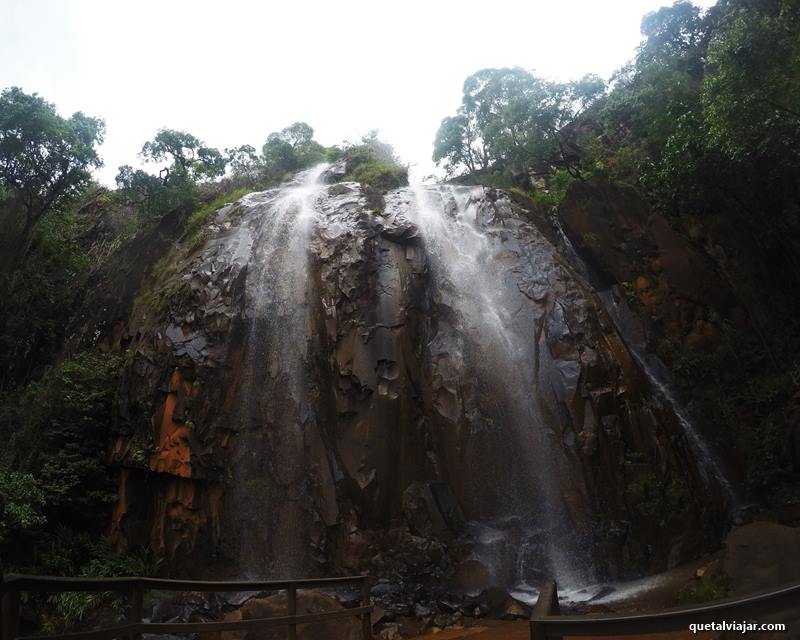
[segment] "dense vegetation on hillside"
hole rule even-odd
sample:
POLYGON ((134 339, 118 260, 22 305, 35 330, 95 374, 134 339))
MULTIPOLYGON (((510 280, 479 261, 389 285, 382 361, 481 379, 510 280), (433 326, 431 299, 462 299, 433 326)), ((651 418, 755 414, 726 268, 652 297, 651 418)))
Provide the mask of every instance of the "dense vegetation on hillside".
MULTIPOLYGON (((796 37, 800 16, 796 3, 779 0, 724 0, 706 13, 684 0, 644 17, 641 28, 645 38, 634 61, 618 71, 608 88, 594 75, 569 83, 547 81, 521 69, 483 69, 465 80, 463 101, 456 116, 445 118, 437 134, 433 158, 453 174, 462 171, 481 174, 500 183, 530 188, 537 175, 552 177, 563 170, 575 179, 598 175, 640 186, 668 212, 719 207, 720 198, 732 198, 753 209, 779 208, 798 199, 800 115, 800 43, 796 37), (770 201, 765 208, 763 197, 768 190, 770 201)), ((742 222, 755 228, 765 221, 742 215, 742 222)))
POLYGON ((794 419, 800 367, 800 344, 793 309, 800 278, 800 4, 785 0, 722 0, 706 13, 684 0, 645 16, 641 26, 644 39, 634 60, 616 73, 608 86, 592 75, 572 83, 550 82, 520 68, 484 69, 465 79, 463 100, 455 116, 445 118, 436 136, 433 159, 458 179, 517 190, 541 205, 558 206, 573 183, 600 179, 635 188, 680 231, 706 229, 691 240, 714 258, 729 279, 750 319, 747 330, 722 317, 717 323, 724 338, 719 349, 691 348, 665 335, 658 349, 707 428, 739 463, 750 486, 778 504, 796 500, 796 428, 794 419))

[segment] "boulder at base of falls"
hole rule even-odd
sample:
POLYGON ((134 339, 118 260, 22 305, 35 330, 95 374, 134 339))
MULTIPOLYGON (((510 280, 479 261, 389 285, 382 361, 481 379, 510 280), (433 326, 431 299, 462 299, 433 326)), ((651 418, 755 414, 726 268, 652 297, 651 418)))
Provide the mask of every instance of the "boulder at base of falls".
POLYGON ((744 596, 762 590, 776 588, 797 581, 800 576, 800 528, 789 527, 772 522, 762 521, 751 523, 735 529, 730 533, 726 541, 723 568, 728 578, 730 595, 744 596))
POLYGON ((479 603, 485 603, 489 608, 488 613, 489 617, 494 618, 513 620, 514 619, 529 619, 533 610, 527 605, 511 596, 505 589, 495 588, 490 588, 481 593, 478 599, 479 603))
MULTIPOLYGON (((297 631, 297 640, 361 640, 361 626, 359 617, 354 616, 321 622, 299 625, 297 631)), ((287 616, 288 604, 286 592, 267 597, 251 599, 240 608, 225 615, 224 621, 252 620, 287 616)), ((314 614, 343 610, 344 608, 336 599, 324 593, 311 590, 302 590, 297 593, 297 615, 314 614)), ((281 627, 247 631, 217 632, 201 634, 201 640, 283 640, 286 636, 286 629, 281 627)))

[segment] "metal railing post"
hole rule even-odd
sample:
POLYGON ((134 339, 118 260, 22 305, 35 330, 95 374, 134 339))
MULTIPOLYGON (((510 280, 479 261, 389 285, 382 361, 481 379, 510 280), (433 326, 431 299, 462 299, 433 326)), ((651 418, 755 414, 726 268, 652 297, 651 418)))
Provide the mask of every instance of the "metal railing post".
MULTIPOLYGON (((288 611, 288 615, 294 618, 297 613, 297 591, 296 586, 293 584, 287 588, 288 611)), ((288 629, 288 640, 296 640, 297 626, 296 622, 293 620, 289 622, 288 629)))
MULTIPOLYGON (((372 640, 372 628, 371 615, 369 611, 367 611, 361 614, 362 626, 362 640, 372 640)), ((362 606, 366 607, 370 607, 370 586, 365 576, 362 580, 362 585, 361 589, 362 595, 362 606)))
MULTIPOLYGON (((143 612, 143 585, 141 581, 137 580, 132 586, 129 594, 130 602, 130 608, 128 620, 130 624, 138 624, 142 622, 143 612)), ((128 637, 132 640, 141 640, 141 633, 133 633, 128 637)))
POLYGON ((530 624, 530 636, 531 640, 562 640, 562 636, 556 636, 548 635, 545 625, 537 620, 537 618, 546 616, 559 615, 560 609, 558 599, 557 586, 554 581, 548 581, 543 587, 539 594, 537 601, 532 613, 530 624))

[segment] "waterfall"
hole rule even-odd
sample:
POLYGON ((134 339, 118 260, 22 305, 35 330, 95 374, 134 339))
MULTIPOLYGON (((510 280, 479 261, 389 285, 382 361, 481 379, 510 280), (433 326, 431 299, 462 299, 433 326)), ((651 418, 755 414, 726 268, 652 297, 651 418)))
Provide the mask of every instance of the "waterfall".
POLYGON ((617 329, 654 392, 670 409, 675 416, 691 448, 699 471, 709 489, 713 491, 712 482, 716 482, 722 494, 727 509, 730 513, 741 507, 741 503, 720 459, 710 447, 698 430, 693 420, 685 408, 679 401, 662 373, 665 367, 655 356, 648 357, 643 348, 628 336, 624 329, 623 312, 612 290, 598 291, 598 296, 614 322, 617 329))
POLYGON ((432 186, 414 185, 411 216, 420 228, 440 305, 452 310, 450 325, 441 322, 430 346, 435 355, 439 343, 460 345, 455 358, 451 347, 447 353, 459 379, 474 378, 480 387, 478 406, 463 406, 457 419, 461 421, 480 450, 474 479, 483 484, 472 489, 475 496, 485 495, 495 508, 489 510, 480 501, 474 505, 472 531, 477 544, 474 556, 492 568, 498 583, 525 585, 548 574, 566 586, 579 584, 590 578, 586 561, 580 559, 580 544, 564 501, 564 487, 569 481, 569 466, 552 425, 543 415, 539 403, 540 372, 536 364, 544 359, 536 338, 541 332, 542 315, 520 289, 519 275, 511 268, 518 258, 535 264, 537 260, 487 205, 483 187, 432 186))
MULTIPOLYGON (((725 491, 724 475, 714 472, 714 459, 665 385, 659 385, 635 343, 627 347, 654 387, 637 402, 620 381, 621 362, 631 362, 597 298, 554 247, 507 195, 480 187, 421 184, 387 193, 381 210, 357 182, 325 183, 344 171, 322 166, 300 173, 281 187, 249 195, 217 217, 228 265, 202 267, 224 280, 226 267, 240 282, 237 328, 228 359, 232 407, 219 421, 220 432, 230 435, 223 506, 221 556, 234 560, 240 578, 297 577, 338 569, 381 572, 369 563, 387 561, 378 532, 403 524, 418 540, 432 536, 454 550, 448 560, 459 585, 510 587, 530 596, 543 580, 556 578, 562 591, 592 583, 609 569, 597 563, 599 548, 618 550, 608 566, 625 567, 628 541, 605 538, 604 516, 619 522, 638 515, 627 503, 628 476, 615 470, 625 464, 626 446, 638 456, 637 473, 661 473, 647 452, 669 446, 670 433, 651 427, 653 395, 675 414, 696 456, 725 491), (408 511, 408 488, 432 486, 426 509, 441 509, 427 523, 408 511), (456 508, 442 509, 438 496, 456 508)), ((682 449, 658 462, 680 474, 685 454, 682 449)), ((641 533, 633 544, 649 544, 641 533)), ((702 506, 687 515, 704 514, 702 506)))
MULTIPOLYGON (((725 502, 726 508, 730 514, 741 507, 741 501, 719 457, 710 447, 698 430, 691 416, 675 395, 664 373, 666 368, 657 356, 645 352, 644 340, 636 338, 629 329, 630 323, 625 320, 631 312, 622 303, 612 289, 597 290, 598 297, 611 318, 615 327, 649 384, 654 393, 674 414, 691 448, 698 469, 706 484, 707 489, 714 492, 713 482, 717 485, 725 502)), ((553 224, 557 233, 570 260, 587 281, 592 281, 592 271, 580 257, 557 217, 553 217, 553 224)))
POLYGON ((325 187, 320 178, 328 165, 320 165, 296 175, 292 181, 278 189, 250 194, 241 200, 242 217, 253 236, 247 276, 246 306, 247 314, 242 373, 237 399, 238 454, 230 489, 230 503, 235 506, 234 515, 239 519, 236 554, 249 578, 308 575, 310 567, 307 539, 309 511, 307 507, 305 452, 308 431, 316 428, 315 417, 310 405, 309 390, 311 382, 308 362, 309 316, 308 257, 307 248, 316 212, 316 202, 325 187))

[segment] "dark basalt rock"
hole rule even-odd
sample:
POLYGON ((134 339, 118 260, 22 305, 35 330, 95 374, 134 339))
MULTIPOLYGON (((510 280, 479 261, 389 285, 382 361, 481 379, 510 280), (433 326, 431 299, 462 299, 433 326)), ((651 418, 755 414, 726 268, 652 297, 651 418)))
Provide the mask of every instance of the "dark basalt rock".
MULTIPOLYGON (((532 378, 521 387, 542 423, 537 427, 557 454, 558 497, 572 531, 599 574, 613 577, 662 569, 717 542, 720 506, 705 496, 689 447, 669 410, 652 398, 636 365, 590 287, 528 219, 528 213, 502 193, 464 187, 442 187, 443 216, 451 214, 468 199, 507 298, 515 310, 512 330, 521 340, 516 360, 485 361, 414 210, 416 194, 408 188, 387 194, 384 213, 373 213, 356 183, 325 186, 313 194, 317 214, 304 245, 306 293, 270 280, 275 296, 294 291, 303 303, 299 334, 286 334, 282 352, 271 337, 260 347, 251 340, 260 292, 254 288, 266 234, 281 232, 269 216, 280 190, 251 195, 217 213, 204 248, 176 259, 173 272, 154 287, 153 298, 163 303, 141 307, 127 322, 131 359, 125 374, 111 459, 120 468, 120 495, 110 528, 117 542, 145 544, 167 557, 173 572, 186 576, 260 575, 277 572, 289 547, 303 573, 364 572, 392 579, 391 606, 414 609, 413 594, 433 583, 427 602, 481 560, 481 541, 462 538, 464 521, 485 519, 495 506, 534 500, 541 488, 513 484, 527 472, 506 419, 521 414, 505 399, 518 399, 492 371, 530 370, 532 378), (300 353, 303 382, 295 389, 288 384, 285 353, 300 353), (243 539, 252 548, 246 558, 240 553, 243 539)), ((545 575, 552 569, 540 559, 544 548, 526 523, 500 525, 508 549, 519 539, 530 545, 530 575, 545 575)), ((276 307, 263 317, 265 336, 289 320, 284 308, 276 307)), ((517 558, 510 553, 488 572, 512 579, 517 558)), ((277 239, 277 250, 288 251, 287 238, 277 239)), ((391 590, 378 582, 374 595, 391 590)), ((326 179, 341 179, 334 166, 326 179)))

